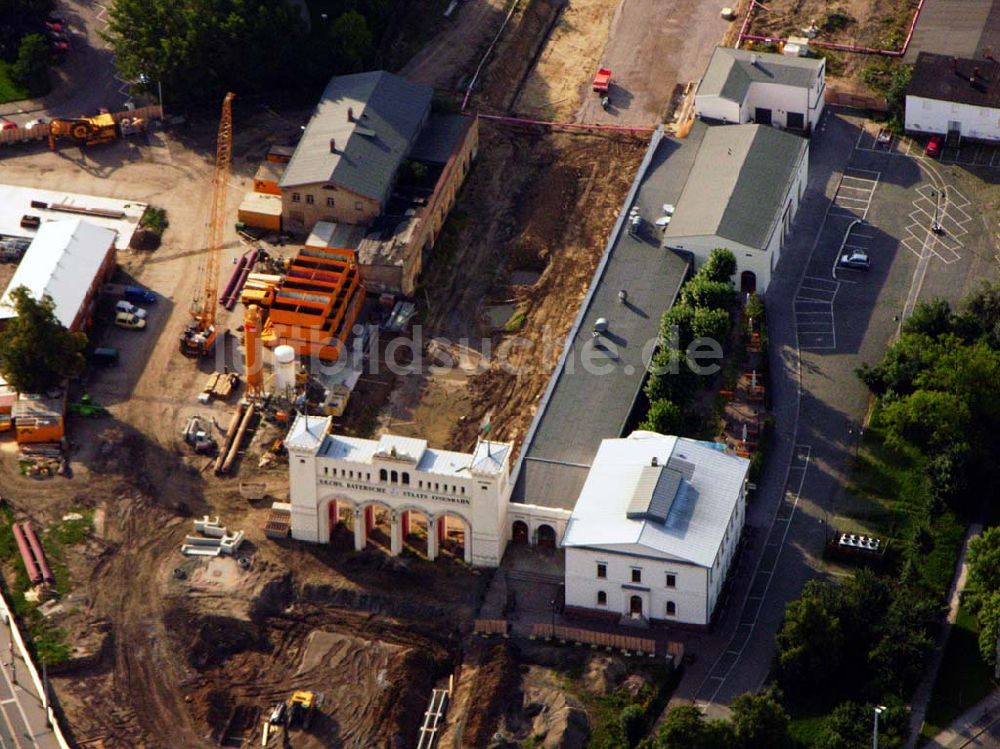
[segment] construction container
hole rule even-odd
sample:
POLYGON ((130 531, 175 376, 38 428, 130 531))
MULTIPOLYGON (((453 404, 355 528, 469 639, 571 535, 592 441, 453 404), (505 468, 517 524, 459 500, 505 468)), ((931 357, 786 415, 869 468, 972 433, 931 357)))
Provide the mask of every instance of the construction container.
POLYGON ((259 167, 254 177, 254 191, 258 193, 280 196, 279 182, 285 170, 285 164, 268 161, 264 161, 259 167))
POLYGON ((238 212, 238 220, 248 226, 269 231, 281 232, 281 217, 282 205, 280 196, 255 192, 248 192, 241 203, 238 212))
POLYGON ((66 399, 65 394, 57 398, 49 398, 42 396, 21 394, 13 405, 12 414, 15 426, 16 441, 20 444, 29 443, 58 443, 65 437, 65 417, 66 399))

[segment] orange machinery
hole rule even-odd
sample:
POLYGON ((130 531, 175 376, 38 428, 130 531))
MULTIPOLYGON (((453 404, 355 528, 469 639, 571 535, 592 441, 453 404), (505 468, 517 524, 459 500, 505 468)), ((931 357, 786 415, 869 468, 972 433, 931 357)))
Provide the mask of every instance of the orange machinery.
POLYGON ((245 374, 247 394, 251 396, 258 396, 262 394, 263 388, 261 326, 262 318, 260 306, 253 304, 247 308, 244 319, 245 374))
POLYGON ((232 101, 236 95, 232 93, 227 93, 223 102, 218 134, 208 239, 204 275, 204 286, 200 294, 193 299, 191 309, 192 319, 180 338, 181 351, 187 356, 207 356, 213 351, 217 336, 216 313, 218 290, 219 260, 224 237, 226 202, 232 147, 232 101))
POLYGON ((269 347, 284 344, 292 346, 300 356, 316 356, 325 361, 336 361, 340 356, 342 345, 350 333, 364 301, 364 289, 359 276, 356 254, 353 250, 328 248, 302 248, 290 264, 282 281, 276 289, 263 334, 263 343, 269 347))

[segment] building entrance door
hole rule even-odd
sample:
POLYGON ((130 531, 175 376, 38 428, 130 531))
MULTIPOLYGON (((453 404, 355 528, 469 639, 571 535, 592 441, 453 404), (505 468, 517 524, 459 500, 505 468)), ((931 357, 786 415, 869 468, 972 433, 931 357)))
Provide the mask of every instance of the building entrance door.
POLYGON ((637 595, 633 595, 630 599, 629 612, 630 616, 638 618, 642 616, 642 598, 637 595))

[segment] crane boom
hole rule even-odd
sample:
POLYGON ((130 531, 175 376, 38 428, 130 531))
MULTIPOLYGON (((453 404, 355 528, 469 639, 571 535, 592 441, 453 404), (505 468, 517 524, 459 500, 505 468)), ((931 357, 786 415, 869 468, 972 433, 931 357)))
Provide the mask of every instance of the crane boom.
POLYGON ((193 299, 191 309, 192 321, 181 340, 184 353, 206 355, 213 349, 216 336, 215 326, 219 267, 219 258, 224 240, 224 230, 226 222, 227 195, 232 149, 232 102, 236 95, 230 92, 224 98, 217 139, 217 148, 214 172, 206 259, 204 271, 204 286, 202 292, 193 299))

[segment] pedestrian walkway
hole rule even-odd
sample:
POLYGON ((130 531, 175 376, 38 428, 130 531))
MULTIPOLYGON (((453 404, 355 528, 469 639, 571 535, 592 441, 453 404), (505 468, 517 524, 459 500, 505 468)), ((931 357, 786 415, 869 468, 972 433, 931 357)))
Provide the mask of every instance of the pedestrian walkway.
POLYGON ((932 740, 923 744, 923 749, 962 749, 966 747, 977 746, 974 742, 984 733, 1000 721, 1000 689, 996 689, 992 693, 961 715, 948 727, 942 731, 932 740))

